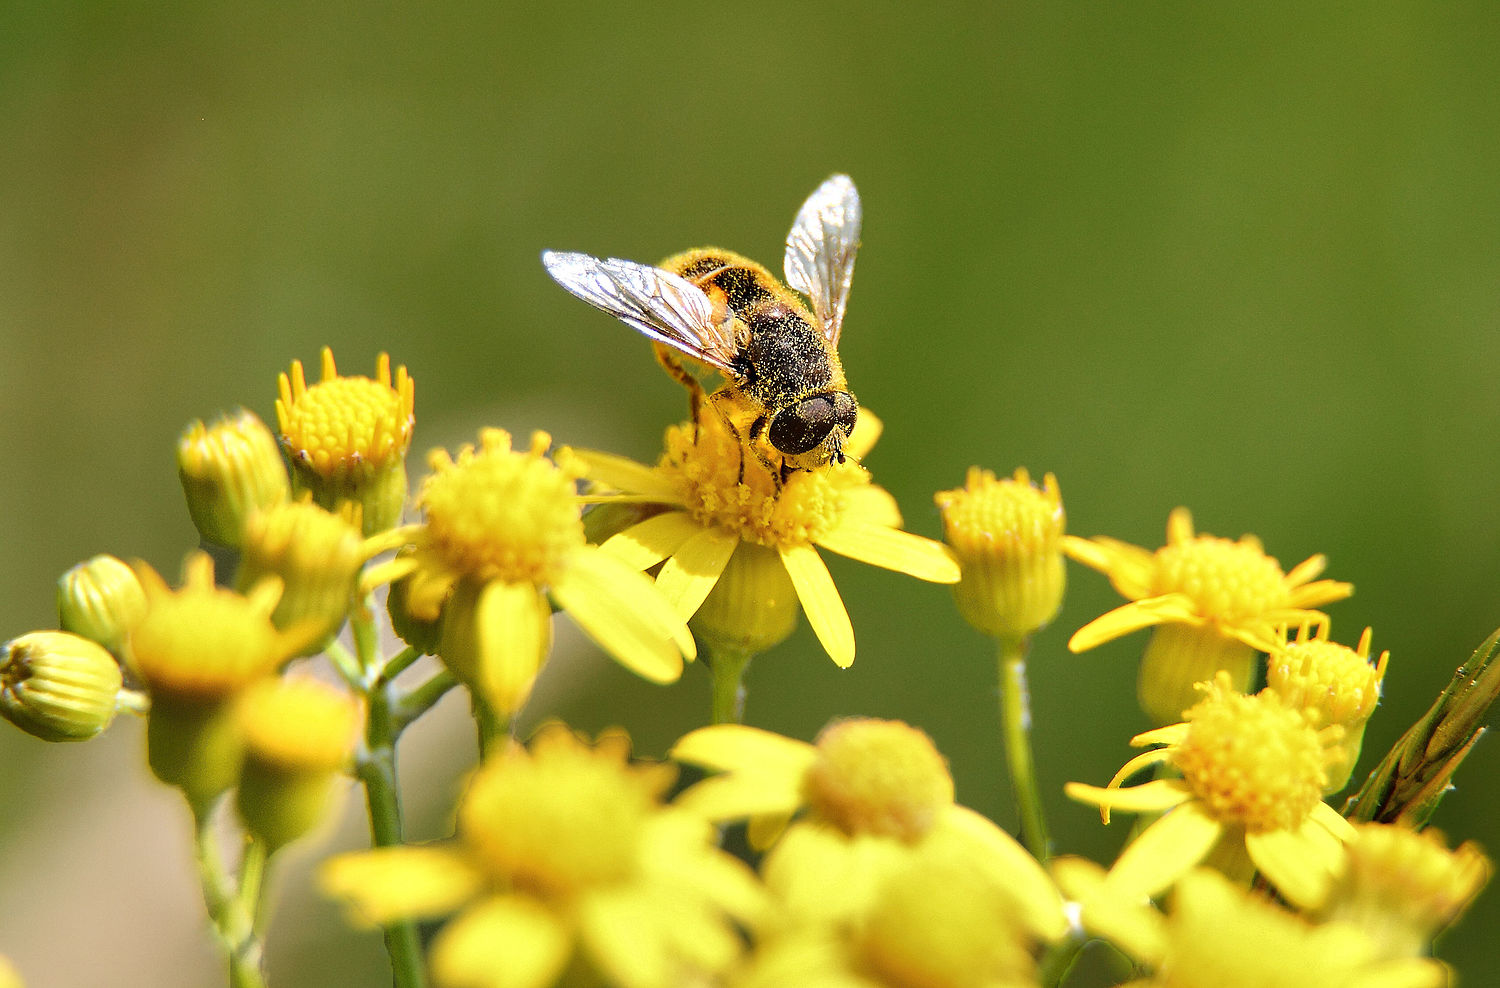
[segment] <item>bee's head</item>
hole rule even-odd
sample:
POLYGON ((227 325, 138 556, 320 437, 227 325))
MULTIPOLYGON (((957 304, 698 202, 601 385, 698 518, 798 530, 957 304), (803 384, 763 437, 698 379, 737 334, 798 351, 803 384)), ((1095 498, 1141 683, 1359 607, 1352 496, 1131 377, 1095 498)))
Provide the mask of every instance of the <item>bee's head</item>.
POLYGON ((854 429, 858 407, 854 397, 846 391, 828 391, 807 396, 779 411, 769 423, 767 438, 773 447, 784 456, 795 461, 811 461, 811 465, 819 465, 830 460, 844 462, 843 445, 854 429))

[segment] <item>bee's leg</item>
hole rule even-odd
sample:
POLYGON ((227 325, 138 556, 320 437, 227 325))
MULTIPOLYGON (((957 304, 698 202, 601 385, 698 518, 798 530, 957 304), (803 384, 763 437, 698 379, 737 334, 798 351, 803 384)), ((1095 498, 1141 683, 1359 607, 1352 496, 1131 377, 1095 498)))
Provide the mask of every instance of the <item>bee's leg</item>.
MULTIPOLYGON (((769 424, 769 416, 761 415, 752 423, 748 445, 758 460, 772 477, 778 491, 784 486, 787 476, 793 468, 789 467, 784 459, 778 464, 769 459, 761 450, 760 441, 766 434, 769 424)), ((743 456, 741 469, 743 473, 743 456)))
POLYGON ((660 344, 653 344, 653 350, 657 361, 670 376, 684 386, 689 394, 690 417, 694 425, 694 443, 698 440, 698 424, 705 392, 697 378, 692 375, 670 349, 660 344))

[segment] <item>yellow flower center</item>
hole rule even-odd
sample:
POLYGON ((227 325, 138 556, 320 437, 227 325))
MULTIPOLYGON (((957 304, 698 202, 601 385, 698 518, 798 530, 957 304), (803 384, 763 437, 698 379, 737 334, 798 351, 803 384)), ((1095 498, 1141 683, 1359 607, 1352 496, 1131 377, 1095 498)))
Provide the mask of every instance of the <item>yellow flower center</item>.
POLYGON ((936 494, 936 501, 942 512, 946 540, 963 559, 992 557, 1032 557, 1059 552, 1065 523, 1065 515, 1055 479, 1047 475, 1045 491, 1034 486, 1026 469, 1018 469, 1013 478, 997 479, 992 471, 970 467, 965 487, 936 494))
POLYGON ((804 782, 804 798, 815 814, 853 836, 862 833, 890 836, 913 844, 930 830, 942 809, 953 804, 953 782, 944 759, 925 733, 902 722, 857 718, 837 722, 824 729, 817 741, 817 757, 804 782))
POLYGON ((838 523, 844 508, 843 489, 869 480, 864 469, 851 462, 829 465, 826 469, 794 472, 779 490, 772 474, 728 432, 713 414, 703 414, 700 425, 690 423, 669 427, 660 468, 682 484, 686 506, 695 520, 768 547, 812 543, 838 523))
POLYGON ((1267 556, 1254 541, 1237 541, 1201 535, 1186 541, 1170 544, 1156 551, 1153 577, 1152 596, 1179 592, 1192 599, 1203 616, 1221 623, 1233 625, 1251 621, 1287 604, 1285 577, 1277 561, 1267 556))
POLYGON ((1267 690, 1251 697, 1233 692, 1223 676, 1209 688, 1209 695, 1185 713, 1190 728, 1181 744, 1172 750, 1172 763, 1181 771, 1188 786, 1213 816, 1224 822, 1243 826, 1249 832, 1296 829, 1321 800, 1328 757, 1323 741, 1299 710, 1287 707, 1276 693, 1267 690))
POLYGON ((414 384, 404 366, 398 369, 393 387, 389 357, 384 353, 379 356, 376 379, 338 376, 330 349, 322 352, 322 381, 308 388, 300 360, 292 363, 291 375, 280 375, 277 412, 282 440, 294 462, 328 480, 360 479, 377 473, 402 460, 411 441, 414 424, 414 384))
POLYGON ((603 738, 598 748, 590 748, 559 725, 542 730, 529 753, 518 746, 486 762, 475 776, 461 806, 459 825, 464 842, 499 887, 520 889, 543 897, 564 897, 626 880, 634 873, 643 829, 674 774, 671 766, 655 765, 634 769, 625 764, 628 744, 621 735, 603 738))
POLYGON ((510 434, 496 428, 481 432, 479 449, 465 445, 455 460, 439 449, 429 460, 434 472, 425 480, 418 500, 426 515, 426 541, 454 571, 482 582, 495 579, 542 584, 549 582, 565 554, 584 544, 585 538, 574 483, 583 472, 581 466, 566 459, 556 464, 544 455, 551 441, 547 433, 535 432, 529 452, 513 452, 510 434))
POLYGON ((280 592, 268 593, 258 586, 248 597, 214 586, 211 566, 205 557, 195 557, 183 587, 174 593, 147 582, 148 604, 146 613, 130 632, 127 648, 131 666, 153 693, 210 702, 234 693, 271 672, 289 656, 286 640, 280 635, 269 617, 280 592))

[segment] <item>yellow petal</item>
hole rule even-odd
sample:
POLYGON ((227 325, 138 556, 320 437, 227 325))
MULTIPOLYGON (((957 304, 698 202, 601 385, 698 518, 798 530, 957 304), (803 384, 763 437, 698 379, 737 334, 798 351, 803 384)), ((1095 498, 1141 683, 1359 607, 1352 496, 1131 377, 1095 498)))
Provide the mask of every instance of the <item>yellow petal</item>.
POLYGON ((1129 743, 1133 747, 1144 747, 1157 744, 1174 745, 1182 743, 1189 731, 1189 725, 1185 723, 1178 723, 1144 732, 1132 738, 1129 743))
POLYGON ((898 505, 893 496, 885 489, 872 484, 864 484, 844 490, 844 517, 851 521, 900 529, 903 521, 898 505))
POLYGON ((669 754, 672 759, 719 771, 752 770, 799 779, 816 758, 816 749, 813 745, 758 728, 736 724, 720 724, 697 729, 684 736, 674 745, 669 754))
POLYGON ((663 920, 651 900, 630 886, 584 896, 577 906, 581 936, 594 963, 605 976, 605 982, 627 988, 653 988, 677 983, 674 959, 670 951, 663 920))
POLYGON ((818 538, 819 546, 860 561, 905 573, 920 579, 940 583, 956 583, 960 577, 960 568, 951 551, 940 543, 896 529, 879 526, 845 522, 818 538))
POLYGON ((1104 937, 1122 949, 1133 959, 1152 967, 1158 967, 1166 950, 1166 920, 1159 911, 1138 897, 1122 895, 1108 886, 1105 870, 1092 861, 1077 856, 1062 856, 1050 859, 1049 866, 1059 886, 1067 896, 1082 907, 1082 922, 1089 933, 1104 937))
POLYGON ((872 450, 883 431, 883 422, 867 408, 859 408, 855 427, 846 444, 845 452, 857 461, 862 459, 872 450))
POLYGON ((592 546, 583 546, 570 555, 566 568, 552 584, 553 595, 586 634, 628 668, 647 679, 658 683, 673 682, 681 676, 683 656, 695 657, 695 647, 683 621, 671 609, 645 575, 592 546))
POLYGON ((1119 593, 1128 599, 1134 600, 1150 596, 1155 554, 1140 547, 1107 537, 1085 539, 1073 536, 1064 536, 1063 551, 1071 558, 1106 575, 1119 593))
POLYGON ((603 550, 635 569, 645 570, 669 557, 694 535, 703 531, 703 527, 696 522, 685 512, 675 511, 652 516, 609 538, 600 546, 603 550))
POLYGON ((523 705, 550 650, 551 638, 550 609, 538 590, 530 583, 507 583, 492 580, 480 593, 475 610, 478 664, 473 685, 492 708, 504 717, 512 714, 523 705))
POLYGON ((675 805, 714 822, 733 821, 766 814, 786 815, 795 811, 801 801, 800 781, 751 771, 746 771, 707 778, 689 787, 677 799, 675 805))
POLYGON ((1321 905, 1326 897, 1335 874, 1344 862, 1343 844, 1321 824, 1310 818, 1295 830, 1280 829, 1245 834, 1245 847, 1255 865, 1288 901, 1301 909, 1314 909, 1321 905))
POLYGON ((571 937, 559 919, 535 901, 521 896, 494 896, 464 912, 441 931, 432 945, 431 964, 435 982, 443 988, 546 988, 556 983, 572 953, 571 937))
POLYGON ((592 450, 572 449, 572 453, 582 460, 587 469, 587 477, 591 480, 623 492, 655 496, 663 503, 682 504, 681 493, 677 483, 650 467, 627 458, 592 450))
POLYGON ((791 821, 792 813, 768 813, 751 817, 747 826, 746 838, 750 847, 757 852, 764 852, 779 840, 791 821))
POLYGON ((319 870, 319 882, 326 895, 346 901, 352 918, 363 925, 382 925, 401 918, 434 919, 452 913, 479 892, 485 879, 462 856, 445 846, 411 845, 338 855, 325 862, 319 870))
POLYGON ((770 892, 783 904, 791 921, 838 922, 860 915, 872 904, 882 881, 901 863, 911 861, 911 849, 901 842, 867 836, 850 838, 830 827, 803 822, 792 825, 763 861, 762 875, 770 892))
POLYGON ((812 545, 780 546, 779 552, 812 628, 825 650, 839 667, 846 668, 852 664, 856 652, 852 626, 841 598, 824 562, 812 545))
POLYGON ((1223 827, 1194 801, 1176 807, 1147 828, 1125 849, 1110 870, 1107 881, 1110 886, 1130 895, 1153 896, 1165 889, 1206 857, 1223 834, 1223 827))
POLYGON ((1189 599, 1180 594, 1170 594, 1139 601, 1132 601, 1100 616, 1075 632, 1068 642, 1069 650, 1076 653, 1088 650, 1106 642, 1144 628, 1168 622, 1201 623, 1189 599))
POLYGON ((1045 940, 1056 942, 1067 933, 1068 924, 1061 895, 1043 866, 1011 836, 983 815, 960 805, 955 805, 945 810, 941 827, 974 847, 974 852, 965 856, 972 866, 989 871, 997 886, 1007 890, 1030 929, 1045 940))
POLYGON ((1065 784, 1065 792, 1070 798, 1099 806, 1106 811, 1105 822, 1108 822, 1107 811, 1117 809, 1127 812, 1158 812, 1178 805, 1193 797, 1181 780, 1154 780, 1134 787, 1112 788, 1101 788, 1080 783, 1070 782, 1065 784))
POLYGON ((713 528, 699 528, 697 532, 677 549, 666 562, 656 579, 657 589, 678 614, 687 619, 697 611, 727 566, 731 556, 740 543, 739 537, 713 528))

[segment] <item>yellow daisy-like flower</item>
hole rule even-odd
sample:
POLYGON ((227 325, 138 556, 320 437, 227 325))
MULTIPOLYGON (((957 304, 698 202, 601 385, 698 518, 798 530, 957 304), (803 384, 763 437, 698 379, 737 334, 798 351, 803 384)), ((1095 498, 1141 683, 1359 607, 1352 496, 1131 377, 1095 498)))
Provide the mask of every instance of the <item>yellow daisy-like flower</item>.
POLYGON ((696 647, 684 623, 643 574, 585 541, 575 483, 583 467, 565 452, 549 460, 550 436, 535 432, 529 451, 515 451, 509 433, 491 428, 481 432, 479 447, 463 446, 455 459, 440 449, 430 456, 433 473, 425 479, 417 500, 426 520, 414 530, 414 549, 382 568, 381 579, 407 579, 401 590, 406 613, 419 622, 443 618, 439 654, 451 670, 498 713, 508 716, 523 704, 550 648, 550 598, 602 647, 629 669, 654 682, 672 682, 680 676, 684 657, 695 658, 696 647))
POLYGON ((864 408, 846 449, 850 459, 818 470, 793 472, 784 484, 747 452, 714 415, 668 429, 662 460, 653 468, 607 454, 579 451, 591 480, 619 492, 621 499, 659 503, 667 508, 605 541, 604 549, 641 571, 663 563, 656 585, 682 616, 697 615, 693 627, 709 643, 750 652, 763 650, 790 633, 793 597, 799 602, 823 647, 841 668, 851 665, 856 650, 848 613, 817 547, 933 582, 955 583, 961 572, 950 552, 938 543, 900 530, 901 516, 892 496, 870 482, 869 473, 855 461, 872 449, 881 427, 864 408), (732 600, 713 599, 723 580, 732 600))
POLYGON ((414 429, 414 382, 403 365, 397 369, 393 383, 389 355, 379 354, 375 378, 339 376, 329 347, 321 350, 321 381, 309 388, 301 361, 293 360, 289 374, 279 375, 276 407, 281 442, 299 488, 311 490, 319 505, 335 511, 342 500, 360 504, 365 535, 388 530, 400 522, 407 491, 405 460, 414 429))
POLYGON ((1343 843, 1353 836, 1352 826, 1322 800, 1329 762, 1337 757, 1338 727, 1314 729, 1301 710, 1290 707, 1271 689, 1249 696, 1235 692, 1224 673, 1214 683, 1204 684, 1204 699, 1186 712, 1186 722, 1141 734, 1132 740, 1133 746, 1164 745, 1130 760, 1104 788, 1069 782, 1065 790, 1072 798, 1099 806, 1107 824, 1110 811, 1165 812, 1126 848, 1109 873, 1111 884, 1136 895, 1155 896, 1211 855, 1235 874, 1257 868, 1289 901, 1306 908, 1320 903, 1344 861, 1343 843), (1122 782, 1142 769, 1164 763, 1182 774, 1121 789, 1122 782))
POLYGON ((1449 851, 1441 834, 1429 830, 1418 832, 1396 824, 1356 824, 1356 837, 1348 845, 1348 862, 1318 914, 1322 919, 1346 922, 1364 929, 1381 947, 1383 955, 1392 958, 1426 955, 1435 936, 1450 925, 1466 910, 1488 881, 1493 870, 1490 860, 1472 841, 1449 851))
POLYGON ((281 580, 269 576, 243 595, 215 586, 212 559, 201 551, 187 558, 183 586, 174 592, 152 568, 140 562, 135 568, 146 598, 146 612, 131 628, 124 648, 127 665, 152 695, 147 730, 148 762, 159 779, 182 789, 194 807, 202 809, 234 783, 244 742, 231 703, 248 687, 274 674, 280 666, 322 636, 323 630, 317 621, 305 621, 281 631, 271 622, 281 594, 281 580))
POLYGON ((1311 608, 1348 597, 1353 591, 1352 584, 1315 579, 1327 565, 1323 555, 1312 556, 1285 574, 1255 536, 1247 535, 1236 541, 1195 533, 1189 511, 1182 507, 1172 511, 1167 524, 1167 545, 1154 552, 1103 536, 1088 540, 1067 536, 1064 548, 1070 557, 1107 575, 1115 588, 1131 601, 1080 628, 1069 641, 1070 651, 1081 652, 1142 628, 1155 627, 1141 666, 1137 689, 1142 707, 1157 724, 1174 724, 1194 701, 1193 685, 1226 670, 1238 691, 1249 689, 1256 653, 1269 651, 1280 642, 1279 627, 1327 621, 1326 615, 1311 608))
POLYGON ((1091 933, 1108 938, 1154 975, 1130 984, 1136 988, 1438 988, 1449 983, 1451 973, 1444 964, 1425 958, 1389 959, 1375 939, 1348 923, 1313 924, 1238 886, 1211 869, 1194 869, 1178 881, 1167 917, 1112 885, 1093 863, 1074 858, 1054 861, 1060 883, 1081 906, 1084 925, 1091 933))
POLYGON ((459 912, 438 934, 430 953, 433 976, 441 988, 542 988, 557 983, 564 971, 628 988, 694 984, 724 972, 740 955, 743 945, 733 923, 755 926, 765 913, 764 893, 747 867, 716 847, 713 827, 700 817, 659 802, 676 775, 671 765, 630 765, 628 737, 608 733, 592 748, 558 723, 539 731, 529 751, 517 744, 486 760, 473 777, 459 809, 457 840, 449 844, 387 848, 335 857, 321 873, 327 892, 348 902, 357 919, 376 924, 402 917, 429 919, 459 912))
POLYGON ((949 854, 1005 890, 1025 926, 1040 938, 1056 939, 1066 930, 1061 900, 1045 871, 1021 845, 985 817, 954 802, 954 787, 945 762, 924 732, 900 722, 858 718, 833 722, 810 744, 751 727, 721 723, 685 735, 672 749, 672 758, 724 773, 699 782, 679 796, 679 805, 719 822, 750 818, 750 843, 761 848, 777 843, 765 862, 766 880, 794 916, 845 923, 871 906, 882 880, 909 861, 912 853, 949 854), (788 822, 800 812, 802 817, 787 830, 788 822))
POLYGON ((1267 685, 1283 697, 1289 705, 1305 709, 1320 725, 1335 724, 1343 728, 1339 760, 1329 766, 1328 794, 1344 789, 1360 754, 1365 728, 1378 702, 1390 652, 1383 652, 1374 664, 1370 663, 1371 629, 1366 627, 1355 650, 1327 640, 1329 626, 1324 622, 1310 636, 1307 624, 1300 628, 1296 639, 1279 644, 1269 655, 1266 674, 1267 685))

